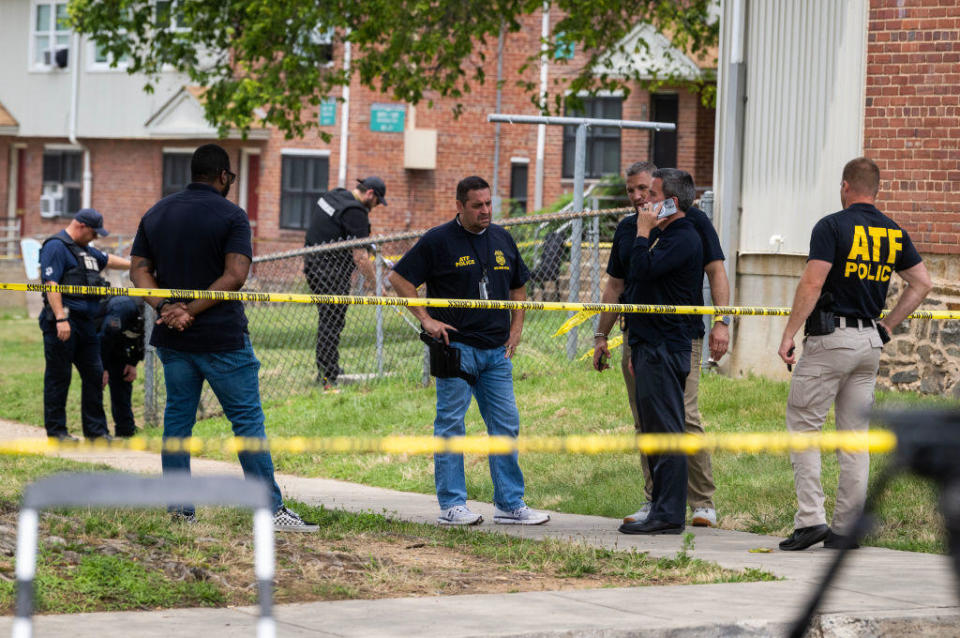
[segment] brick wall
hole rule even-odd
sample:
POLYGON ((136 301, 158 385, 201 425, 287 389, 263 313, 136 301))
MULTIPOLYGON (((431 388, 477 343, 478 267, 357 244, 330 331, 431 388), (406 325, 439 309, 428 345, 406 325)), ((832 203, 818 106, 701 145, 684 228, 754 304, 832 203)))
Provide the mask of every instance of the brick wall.
MULTIPOLYGON (((144 213, 160 199, 162 192, 162 156, 164 147, 195 148, 208 140, 147 141, 141 140, 80 140, 91 152, 92 192, 91 205, 104 215, 105 225, 112 234, 131 240, 144 213)), ((40 215, 40 201, 43 185, 43 152, 46 144, 69 144, 67 139, 23 139, 27 144, 22 170, 25 193, 24 234, 28 236, 53 234, 66 226, 67 218, 44 219, 40 215)), ((239 166, 239 143, 232 141, 220 142, 230 154, 232 167, 239 166)), ((237 202, 237 188, 228 195, 232 201, 237 202)), ((5 178, 0 181, 6 185, 5 173, 0 173, 5 178)))
POLYGON ((879 163, 882 179, 879 207, 904 226, 922 253, 960 254, 960 123, 960 13, 955 0, 870 0, 864 139, 865 154, 879 163))
MULTIPOLYGON (((456 182, 468 175, 477 173, 493 185, 495 125, 485 119, 496 110, 496 39, 490 40, 482 50, 490 62, 485 86, 477 86, 461 100, 465 108, 458 119, 452 113, 453 100, 428 95, 416 111, 416 127, 438 130, 437 170, 407 170, 403 169, 403 134, 370 132, 370 104, 393 102, 389 97, 352 83, 349 126, 347 186, 352 188, 355 179, 374 174, 383 177, 387 185, 388 208, 376 208, 371 218, 374 233, 426 228, 451 218, 455 210, 454 198, 456 182)), ((333 137, 327 144, 314 131, 292 143, 275 134, 266 145, 262 158, 258 252, 263 253, 267 246, 285 248, 302 245, 304 232, 279 228, 282 148, 291 147, 329 152, 330 186, 336 186, 339 161, 341 109, 338 104, 335 126, 323 129, 333 137)), ((684 89, 675 89, 680 97, 680 125, 678 133, 678 165, 694 173, 698 186, 707 186, 712 182, 713 142, 713 110, 702 107, 699 96, 684 89)), ((519 75, 518 71, 530 54, 539 51, 540 12, 526 18, 522 31, 507 35, 504 48, 502 113, 537 114, 527 94, 515 85, 519 79, 539 84, 539 69, 536 63, 519 75)), ((537 125, 501 124, 499 194, 505 198, 509 197, 511 158, 528 158, 528 211, 534 204, 537 125)), ((574 187, 572 179, 562 179, 562 127, 548 125, 546 131, 543 204, 547 205, 574 187)), ((638 160, 650 159, 650 134, 644 131, 624 130, 621 135, 621 169, 638 160)), ((649 120, 650 96, 646 91, 634 90, 623 105, 623 118, 649 120)), ((563 81, 578 70, 583 57, 579 50, 574 60, 566 66, 551 60, 549 70, 551 93, 562 92, 563 81)), ((336 49, 333 59, 340 60, 343 53, 336 49)))

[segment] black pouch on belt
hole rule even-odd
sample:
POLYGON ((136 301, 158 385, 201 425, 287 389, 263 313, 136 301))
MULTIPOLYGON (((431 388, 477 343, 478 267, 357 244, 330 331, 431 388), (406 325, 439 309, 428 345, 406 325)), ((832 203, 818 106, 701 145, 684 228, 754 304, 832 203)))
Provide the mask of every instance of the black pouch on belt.
POLYGON ((815 336, 832 334, 836 329, 834 312, 830 308, 833 303, 833 297, 831 292, 823 292, 820 297, 814 309, 806 320, 804 334, 807 336, 815 336))
POLYGON ((475 384, 477 380, 476 376, 461 370, 460 351, 456 348, 449 346, 442 341, 434 338, 426 332, 420 332, 420 339, 429 347, 430 367, 430 375, 439 378, 461 378, 467 381, 471 386, 475 384))

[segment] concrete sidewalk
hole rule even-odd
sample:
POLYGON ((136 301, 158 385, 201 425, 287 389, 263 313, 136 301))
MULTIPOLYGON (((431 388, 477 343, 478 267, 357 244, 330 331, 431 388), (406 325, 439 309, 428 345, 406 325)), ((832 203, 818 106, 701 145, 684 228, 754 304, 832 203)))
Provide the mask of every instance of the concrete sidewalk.
MULTIPOLYGON (((758 568, 785 578, 779 582, 632 588, 309 603, 276 607, 279 636, 412 636, 438 638, 477 636, 756 636, 781 635, 802 609, 834 553, 821 547, 797 553, 776 551, 777 538, 724 530, 689 528, 696 536, 692 555, 733 569, 758 568), (773 553, 750 553, 754 548, 773 548, 773 553)), ((960 610, 957 584, 946 557, 865 547, 850 554, 846 566, 822 606, 817 636, 923 635, 960 636, 960 610)), ((228 608, 85 614, 35 617, 36 636, 69 635, 73 638, 127 636, 167 638, 175 632, 229 637, 254 635, 256 608, 228 608)), ((285 496, 328 508, 381 513, 416 522, 433 523, 437 514, 436 497, 363 486, 339 481, 277 475, 285 496)), ((613 549, 636 549, 654 556, 673 556, 681 549, 682 536, 627 536, 616 533, 619 520, 552 512, 552 522, 539 527, 495 526, 496 531, 533 538, 555 538, 613 549)), ((157 454, 119 452, 63 454, 66 458, 103 463, 128 472, 159 473, 160 465, 157 454)), ((195 459, 192 464, 195 475, 240 474, 239 464, 195 459)), ((44 435, 40 428, 0 421, 0 440, 44 435)), ((492 521, 493 505, 471 502, 470 506, 492 521)), ((1 617, 0 633, 9 632, 11 618, 1 617)), ((495 529, 486 523, 476 531, 495 529)))

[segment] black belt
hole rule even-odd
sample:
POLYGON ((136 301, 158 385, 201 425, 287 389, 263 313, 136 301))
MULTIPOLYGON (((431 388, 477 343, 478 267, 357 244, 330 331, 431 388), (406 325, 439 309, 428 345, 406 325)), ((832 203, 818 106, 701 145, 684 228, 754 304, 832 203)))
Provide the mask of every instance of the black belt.
POLYGON ((842 316, 834 316, 834 325, 837 327, 846 327, 851 328, 856 327, 860 329, 876 327, 873 319, 856 317, 842 316))

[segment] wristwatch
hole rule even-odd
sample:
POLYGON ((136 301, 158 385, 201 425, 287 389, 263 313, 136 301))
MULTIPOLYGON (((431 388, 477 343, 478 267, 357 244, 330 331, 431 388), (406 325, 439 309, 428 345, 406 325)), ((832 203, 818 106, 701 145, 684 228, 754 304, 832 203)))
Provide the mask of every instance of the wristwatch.
POLYGON ((715 324, 718 322, 722 323, 727 326, 729 326, 731 322, 731 317, 728 315, 716 315, 713 319, 713 323, 715 324))
POLYGON ((161 314, 162 308, 167 304, 171 303, 170 299, 164 299, 159 302, 155 308, 155 311, 158 315, 161 314))
POLYGON ((602 332, 595 332, 594 334, 594 338, 602 338, 606 340, 608 337, 608 335, 602 332))

